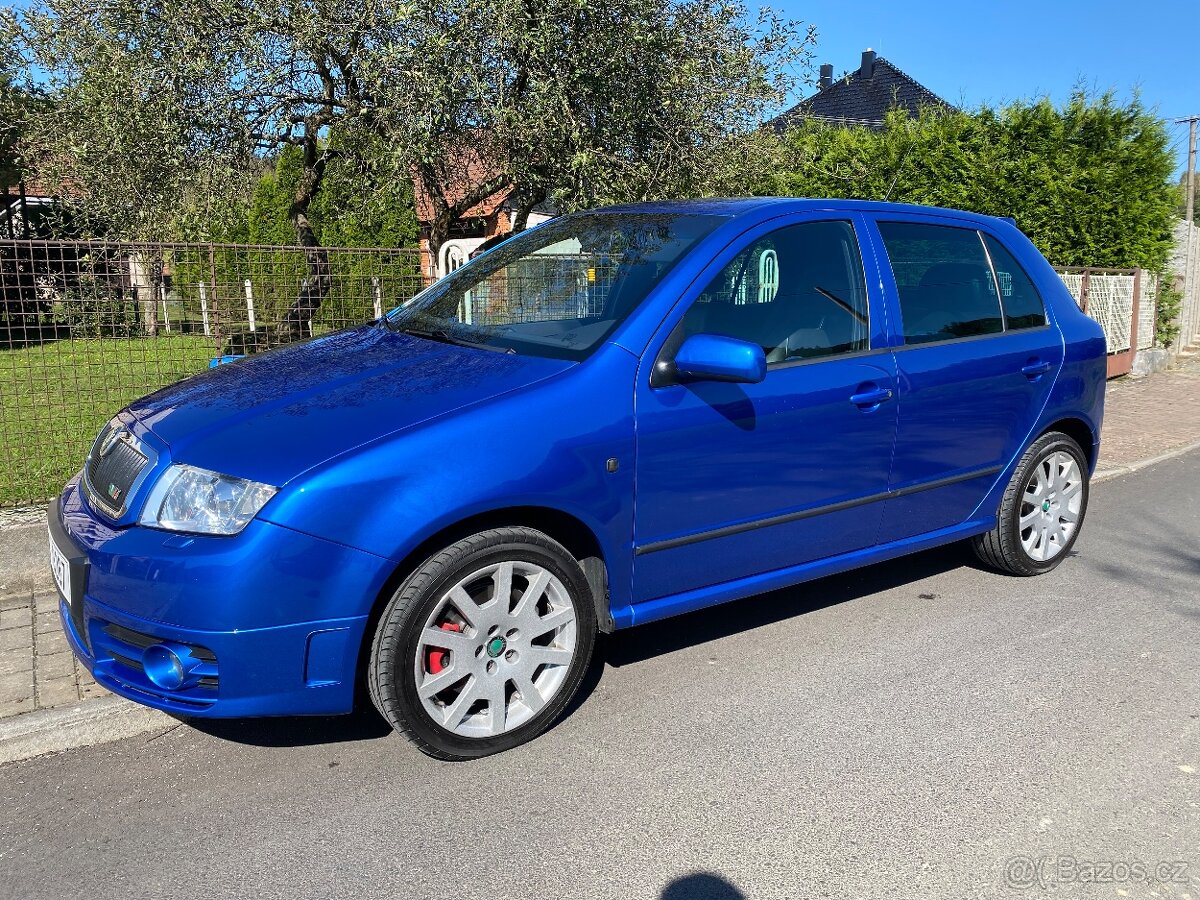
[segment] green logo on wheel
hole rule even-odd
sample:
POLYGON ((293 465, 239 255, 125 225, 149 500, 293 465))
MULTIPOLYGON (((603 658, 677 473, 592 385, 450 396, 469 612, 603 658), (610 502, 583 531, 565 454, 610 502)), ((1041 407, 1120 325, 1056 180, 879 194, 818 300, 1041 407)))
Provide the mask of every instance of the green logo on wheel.
POLYGON ((506 647, 506 641, 503 637, 497 636, 490 639, 486 646, 486 650, 489 657, 494 659, 500 656, 504 651, 506 647))
POLYGON ((1042 510, 1045 512, 1049 512, 1050 508, 1051 508, 1051 504, 1049 500, 1045 500, 1042 505, 1042 510))

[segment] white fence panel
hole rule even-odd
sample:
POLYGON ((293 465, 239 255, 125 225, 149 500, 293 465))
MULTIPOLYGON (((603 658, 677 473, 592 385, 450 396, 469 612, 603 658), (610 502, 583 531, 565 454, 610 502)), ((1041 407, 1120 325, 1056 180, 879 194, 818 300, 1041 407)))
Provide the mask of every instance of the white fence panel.
MULTIPOLYGON (((1135 276, 1131 274, 1111 274, 1089 273, 1087 277, 1087 313, 1100 323, 1105 334, 1109 353, 1122 352, 1130 349, 1133 337, 1131 333, 1135 276)), ((1059 273, 1064 283, 1078 304, 1082 305, 1083 286, 1085 274, 1076 272, 1059 273)))

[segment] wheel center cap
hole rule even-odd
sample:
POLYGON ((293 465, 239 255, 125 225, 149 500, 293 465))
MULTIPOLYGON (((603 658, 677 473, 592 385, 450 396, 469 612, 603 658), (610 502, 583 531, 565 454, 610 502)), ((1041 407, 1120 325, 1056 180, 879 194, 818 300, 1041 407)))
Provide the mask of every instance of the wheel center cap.
POLYGON ((488 656, 493 659, 498 657, 505 651, 507 644, 506 639, 500 636, 496 636, 489 640, 486 646, 486 651, 488 656))
POLYGON ((1050 500, 1045 500, 1042 505, 1042 511, 1047 512, 1051 509, 1051 504, 1050 500))

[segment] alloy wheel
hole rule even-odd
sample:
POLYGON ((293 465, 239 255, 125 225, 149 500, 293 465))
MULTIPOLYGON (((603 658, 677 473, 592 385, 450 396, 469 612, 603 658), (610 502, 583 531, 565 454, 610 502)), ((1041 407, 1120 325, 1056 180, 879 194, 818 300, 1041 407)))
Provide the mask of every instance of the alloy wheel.
POLYGON ((1082 473, 1075 457, 1068 452, 1057 450, 1044 457, 1035 467, 1026 485, 1020 506, 1019 527, 1021 544, 1025 552, 1032 560, 1043 562, 1056 558, 1070 542, 1079 524, 1084 484, 1082 473))
POLYGON ((425 711, 437 725, 457 735, 470 738, 493 737, 518 727, 532 719, 558 693, 571 667, 576 647, 577 616, 573 598, 559 578, 542 566, 525 561, 505 561, 480 568, 448 589, 434 606, 419 635, 414 662, 416 692, 425 711))

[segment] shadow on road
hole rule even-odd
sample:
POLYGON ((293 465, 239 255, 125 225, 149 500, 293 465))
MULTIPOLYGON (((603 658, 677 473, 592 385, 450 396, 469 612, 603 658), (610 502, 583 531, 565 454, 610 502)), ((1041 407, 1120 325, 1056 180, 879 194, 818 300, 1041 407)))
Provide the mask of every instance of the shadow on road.
POLYGON ((288 747, 371 740, 382 738, 390 734, 392 730, 373 708, 364 708, 349 715, 339 716, 285 717, 242 719, 186 719, 186 724, 199 731, 222 740, 262 747, 288 747))
MULTIPOLYGON (((600 637, 591 663, 579 690, 565 710, 564 720, 585 704, 602 679, 605 665, 622 666, 713 640, 907 584, 960 567, 977 565, 974 556, 964 545, 952 545, 789 588, 600 637)), ((367 701, 360 700, 354 714, 343 716, 213 720, 189 718, 187 725, 221 740, 261 747, 287 747, 381 739, 392 731, 367 701)), ((741 893, 668 893, 689 879, 711 879, 716 877, 700 873, 686 877, 668 888, 663 898, 690 897, 739 898, 741 893)))
POLYGON ((765 594, 755 596, 617 633, 609 637, 606 656, 608 664, 619 667, 714 640, 908 584, 961 567, 983 568, 966 544, 953 544, 765 594))
POLYGON ((716 874, 704 872, 696 872, 676 879, 663 890, 660 900, 746 900, 746 895, 724 878, 716 874))

